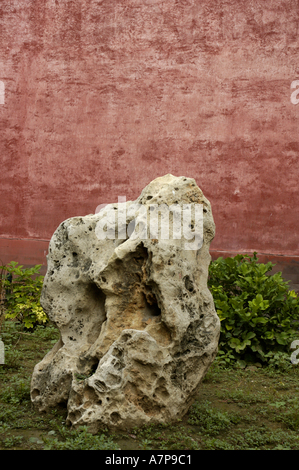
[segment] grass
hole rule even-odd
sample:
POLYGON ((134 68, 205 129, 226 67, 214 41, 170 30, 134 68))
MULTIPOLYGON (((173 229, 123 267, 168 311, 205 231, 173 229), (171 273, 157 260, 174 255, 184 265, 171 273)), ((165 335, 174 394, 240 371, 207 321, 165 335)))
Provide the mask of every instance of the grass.
POLYGON ((7 320, 1 334, 6 347, 6 364, 0 367, 0 450, 26 449, 31 450, 97 449, 104 450, 237 450, 253 449, 258 450, 299 450, 299 365, 287 369, 271 368, 221 369, 221 362, 216 360, 211 367, 202 384, 195 402, 184 419, 174 424, 148 426, 119 433, 113 433, 104 428, 98 435, 91 435, 84 427, 78 430, 73 430, 65 426, 66 409, 56 409, 48 414, 40 414, 31 406, 30 395, 30 381, 34 366, 53 346, 58 338, 58 331, 54 326, 38 327, 31 333, 24 331, 21 325, 7 320))

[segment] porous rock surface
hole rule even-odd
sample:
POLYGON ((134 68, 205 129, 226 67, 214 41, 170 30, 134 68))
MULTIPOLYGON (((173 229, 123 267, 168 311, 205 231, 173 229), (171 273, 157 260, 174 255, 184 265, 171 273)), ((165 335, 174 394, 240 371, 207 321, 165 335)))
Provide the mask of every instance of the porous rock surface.
MULTIPOLYGON (((203 203, 203 244, 199 250, 185 250, 185 238, 164 240, 159 237, 143 239, 126 235, 126 239, 99 239, 96 233, 97 224, 105 214, 116 214, 121 204, 111 204, 97 214, 68 219, 59 226, 50 241, 47 273, 45 277, 41 300, 44 310, 60 330, 60 340, 34 369, 31 385, 31 400, 40 411, 46 411, 60 404, 67 404, 67 423, 74 426, 87 425, 91 432, 97 432, 103 425, 117 429, 125 429, 154 422, 170 422, 180 418, 189 410, 200 384, 217 353, 220 325, 211 294, 207 287, 208 268, 210 261, 209 246, 216 232, 210 204, 193 179, 166 175, 151 182, 142 192, 136 202, 143 205, 203 203)), ((128 213, 132 202, 125 202, 128 213)))

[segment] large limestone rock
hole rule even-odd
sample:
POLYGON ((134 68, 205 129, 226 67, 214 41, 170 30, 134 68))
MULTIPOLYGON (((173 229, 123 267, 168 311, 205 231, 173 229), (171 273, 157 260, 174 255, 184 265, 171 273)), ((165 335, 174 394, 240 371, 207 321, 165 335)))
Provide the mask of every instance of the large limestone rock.
MULTIPOLYGON (((59 226, 50 241, 47 272, 44 282, 41 301, 44 309, 50 318, 59 328, 62 338, 34 369, 31 386, 31 400, 41 412, 62 403, 67 404, 68 413, 67 422, 73 426, 86 425, 94 433, 103 425, 113 428, 124 429, 152 422, 168 422, 179 419, 188 411, 203 378, 217 353, 220 325, 207 284, 208 268, 210 261, 209 247, 215 230, 210 204, 193 179, 167 175, 150 182, 135 202, 148 209, 146 215, 155 210, 155 204, 175 205, 183 209, 185 204, 203 206, 203 240, 198 242, 198 250, 184 237, 176 238, 171 230, 176 227, 174 214, 169 217, 169 239, 161 234, 166 220, 147 238, 140 238, 142 223, 146 223, 144 210, 133 211, 133 202, 111 204, 97 214, 68 219, 59 226), (119 215, 119 225, 113 238, 113 221, 115 215, 119 215), (100 239, 105 229, 106 239, 100 239), (104 227, 104 219, 109 223, 104 227), (124 208, 127 216, 124 220, 124 208)), ((196 227, 195 211, 189 227, 196 227)))

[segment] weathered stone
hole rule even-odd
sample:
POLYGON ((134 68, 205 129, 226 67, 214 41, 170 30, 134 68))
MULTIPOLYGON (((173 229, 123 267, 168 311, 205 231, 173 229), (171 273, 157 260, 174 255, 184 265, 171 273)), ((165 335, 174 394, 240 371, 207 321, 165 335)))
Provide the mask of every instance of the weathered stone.
MULTIPOLYGON (((220 324, 207 284, 208 268, 210 261, 209 246, 214 236, 215 230, 210 204, 193 179, 167 175, 150 182, 135 202, 149 209, 155 204, 203 204, 203 242, 201 248, 196 250, 186 249, 186 239, 161 239, 161 226, 156 238, 141 239, 132 233, 124 239, 117 238, 122 228, 119 224, 115 239, 99 239, 98 227, 103 217, 118 215, 125 206, 128 214, 133 203, 111 204, 98 214, 68 219, 59 226, 50 241, 47 272, 44 282, 41 301, 47 314, 60 330, 61 339, 34 369, 31 386, 31 400, 41 412, 67 402, 68 413, 67 422, 73 426, 86 425, 95 433, 102 424, 114 428, 124 429, 152 422, 169 422, 182 418, 192 403, 201 381, 215 357, 217 352, 220 324)), ((126 219, 129 233, 136 221, 132 215, 126 219)))

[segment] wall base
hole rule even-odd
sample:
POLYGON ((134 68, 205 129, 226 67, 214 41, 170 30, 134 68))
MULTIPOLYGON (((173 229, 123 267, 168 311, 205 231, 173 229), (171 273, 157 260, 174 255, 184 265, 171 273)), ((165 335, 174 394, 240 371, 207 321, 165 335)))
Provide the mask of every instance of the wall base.
POLYGON ((5 265, 12 261, 16 261, 17 262, 25 267, 35 266, 33 265, 41 264, 41 274, 45 275, 47 267, 47 260, 46 256, 48 252, 49 240, 20 239, 6 239, 0 238, 0 265, 5 265))
MULTIPOLYGON (((46 257, 48 252, 49 240, 19 239, 8 239, 0 238, 0 265, 4 265, 14 260, 25 267, 41 264, 41 274, 45 275, 47 267, 47 259, 46 257)), ((274 273, 281 271, 284 279, 290 282, 289 287, 299 292, 299 256, 289 256, 258 253, 259 262, 266 263, 270 261, 275 265, 272 271, 274 273)), ((238 254, 237 252, 226 251, 210 250, 213 261, 222 255, 223 258, 232 257, 238 254)), ((248 255, 253 255, 249 251, 248 255)))

